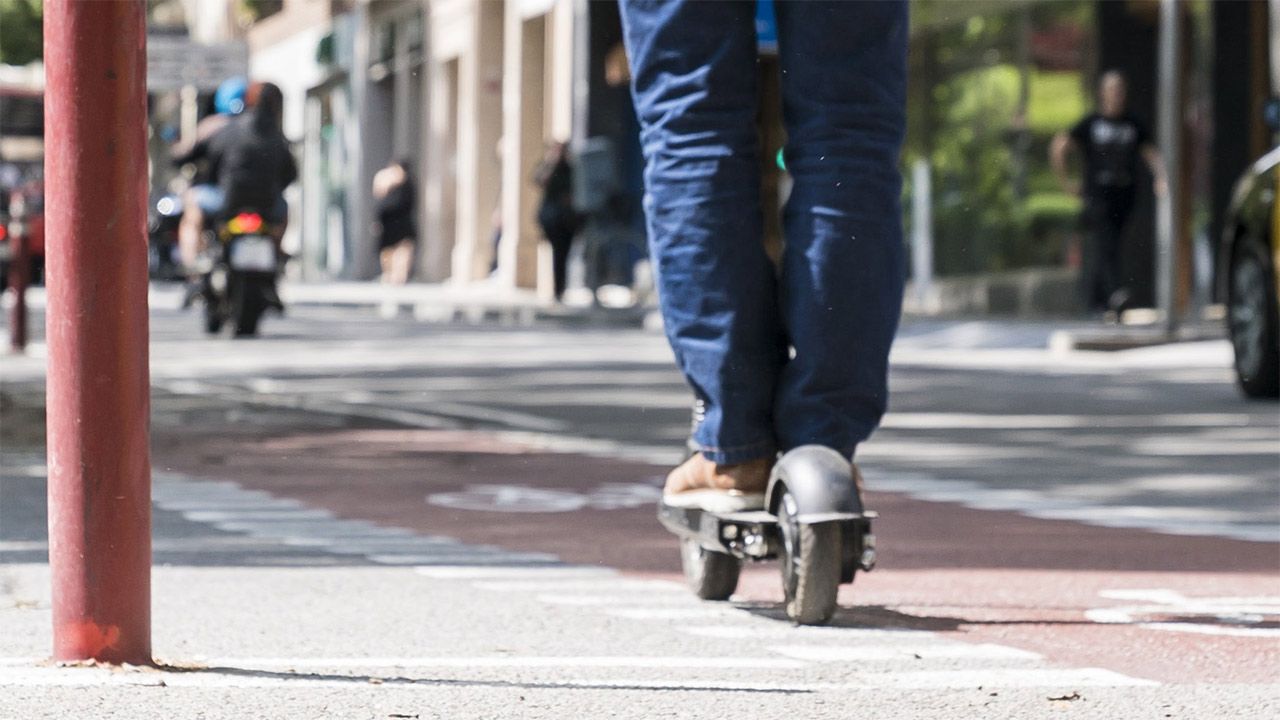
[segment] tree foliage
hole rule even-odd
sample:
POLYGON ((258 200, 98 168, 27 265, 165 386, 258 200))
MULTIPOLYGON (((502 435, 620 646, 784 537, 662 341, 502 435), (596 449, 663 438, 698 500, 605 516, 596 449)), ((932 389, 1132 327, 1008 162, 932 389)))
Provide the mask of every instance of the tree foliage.
POLYGON ((1073 124, 1085 111, 1087 82, 1080 69, 1040 68, 1028 48, 1033 34, 1067 26, 1089 28, 1089 2, 1073 0, 1035 3, 982 0, 916 0, 912 5, 911 87, 908 110, 908 137, 904 154, 907 164, 923 157, 932 169, 935 261, 939 274, 961 274, 1060 264, 1065 252, 1065 239, 1074 228, 1078 202, 1060 192, 1047 163, 1047 147, 1054 133, 1073 124))
POLYGON ((24 65, 42 58, 43 50, 42 25, 42 0, 0 0, 0 64, 24 65))

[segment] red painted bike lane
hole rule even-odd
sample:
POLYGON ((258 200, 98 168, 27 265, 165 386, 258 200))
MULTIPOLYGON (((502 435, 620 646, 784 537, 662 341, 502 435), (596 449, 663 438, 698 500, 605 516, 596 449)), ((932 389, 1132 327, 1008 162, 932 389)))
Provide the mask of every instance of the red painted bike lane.
MULTIPOLYGON (((1169 683, 1273 683, 1280 670, 1280 545, 1087 526, 1069 521, 1035 519, 1008 512, 977 510, 875 491, 871 474, 869 504, 879 511, 880 568, 841 590, 840 625, 925 629, 976 642, 995 642, 1031 650, 1066 665, 1099 667, 1169 683)), ((554 553, 567 562, 609 566, 631 573, 679 579, 677 543, 655 519, 654 504, 664 467, 611 459, 541 452, 487 433, 413 430, 359 430, 286 435, 165 436, 156 442, 156 466, 210 479, 227 479, 354 518, 513 549, 554 553)), ((738 595, 747 600, 776 603, 782 596, 776 564, 765 564, 744 572, 738 595)))

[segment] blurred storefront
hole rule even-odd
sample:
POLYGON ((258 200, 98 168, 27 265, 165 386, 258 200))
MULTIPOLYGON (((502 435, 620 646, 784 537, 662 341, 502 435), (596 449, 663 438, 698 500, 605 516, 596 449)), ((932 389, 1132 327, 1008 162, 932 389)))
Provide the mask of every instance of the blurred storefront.
MULTIPOLYGON (((568 141, 577 164, 576 203, 587 216, 574 284, 628 283, 631 265, 643 256, 642 165, 615 0, 284 0, 254 5, 264 11, 247 30, 252 78, 274 80, 286 91, 286 132, 301 143, 302 179, 295 217, 304 276, 366 278, 376 275, 376 248, 370 232, 372 175, 391 158, 407 158, 419 176, 421 241, 417 280, 547 289, 550 261, 535 220, 540 191, 532 178, 549 142, 568 141)), ((1070 311, 1070 284, 1081 263, 1078 200, 1060 191, 1046 154, 1051 138, 1091 110, 1096 79, 1103 70, 1119 69, 1129 77, 1131 110, 1156 130, 1159 0, 913 0, 908 137, 903 169, 921 168, 929 181, 929 226, 917 234, 930 240, 933 273, 942 281, 1015 273, 1033 283, 1054 278, 1041 295, 1063 301, 1051 310, 1070 311)), ((1219 217, 1233 178, 1269 141, 1259 109, 1273 87, 1268 54, 1275 52, 1268 0, 1181 0, 1180 66, 1183 213, 1177 242, 1182 295, 1207 301, 1219 217)), ((771 2, 762 2, 758 22, 761 51, 761 149, 768 245, 780 246, 777 215, 790 183, 777 155, 784 142, 771 2)), ((1135 222, 1127 247, 1126 274, 1141 302, 1151 303, 1153 292, 1153 223, 1135 222)), ((1138 212, 1151 218, 1153 200, 1148 192, 1138 212)), ((909 181, 903 198, 908 209, 918 189, 909 181)))

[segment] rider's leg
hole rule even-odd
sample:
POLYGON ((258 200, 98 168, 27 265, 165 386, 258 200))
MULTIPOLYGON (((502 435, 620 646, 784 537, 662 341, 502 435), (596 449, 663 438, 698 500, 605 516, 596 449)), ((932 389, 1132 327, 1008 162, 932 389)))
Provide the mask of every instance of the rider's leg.
POLYGON ((775 408, 776 431, 782 451, 804 444, 822 444, 851 456, 857 445, 871 434, 886 409, 888 352, 898 324, 904 276, 898 160, 904 132, 907 11, 905 2, 810 2, 776 4, 787 138, 785 161, 795 181, 784 215, 785 246, 780 295, 785 328, 795 354, 782 371, 775 408))
POLYGON ((710 464, 721 467, 772 457, 775 451, 772 410, 776 374, 785 356, 777 313, 775 271, 763 249, 756 119, 756 37, 754 29, 754 2, 650 2, 623 0, 621 7, 646 165, 646 216, 665 329, 679 365, 699 399, 692 438, 702 452, 690 461, 699 468, 681 467, 670 480, 676 485, 701 482, 710 464))
POLYGON ((191 273, 197 261, 201 246, 204 219, 195 188, 190 188, 183 195, 183 214, 180 220, 178 230, 179 252, 184 272, 191 273))

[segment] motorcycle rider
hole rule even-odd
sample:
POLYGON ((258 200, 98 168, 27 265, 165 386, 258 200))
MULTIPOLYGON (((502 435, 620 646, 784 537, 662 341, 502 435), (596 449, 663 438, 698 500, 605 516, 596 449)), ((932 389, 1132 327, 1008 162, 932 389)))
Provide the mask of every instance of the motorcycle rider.
POLYGON ((246 211, 256 212, 281 235, 288 214, 283 192, 298 176, 297 166, 281 128, 284 96, 277 85, 267 82, 252 84, 245 95, 248 112, 211 137, 197 143, 189 155, 194 158, 207 158, 211 177, 223 196, 223 204, 218 216, 222 218, 246 211))
POLYGON ((183 207, 181 221, 178 228, 179 251, 183 265, 189 269, 194 266, 202 246, 201 237, 206 217, 216 217, 222 210, 224 198, 212 175, 209 163, 201 161, 208 142, 244 111, 248 83, 243 77, 233 77, 220 84, 214 96, 215 113, 204 118, 196 126, 194 142, 188 147, 175 148, 173 162, 178 166, 194 164, 196 168, 189 188, 183 195, 183 207))

